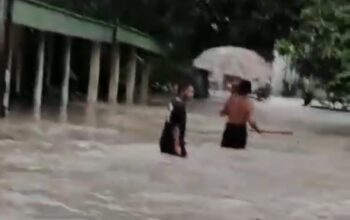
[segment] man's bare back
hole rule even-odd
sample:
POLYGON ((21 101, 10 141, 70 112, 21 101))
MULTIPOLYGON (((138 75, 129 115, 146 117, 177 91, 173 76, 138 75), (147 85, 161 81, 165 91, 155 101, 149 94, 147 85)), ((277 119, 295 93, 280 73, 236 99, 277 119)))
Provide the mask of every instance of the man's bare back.
POLYGON ((253 104, 251 100, 246 96, 241 96, 236 94, 232 94, 230 98, 228 99, 222 112, 222 115, 228 117, 228 123, 240 125, 244 125, 252 120, 253 110, 253 104))

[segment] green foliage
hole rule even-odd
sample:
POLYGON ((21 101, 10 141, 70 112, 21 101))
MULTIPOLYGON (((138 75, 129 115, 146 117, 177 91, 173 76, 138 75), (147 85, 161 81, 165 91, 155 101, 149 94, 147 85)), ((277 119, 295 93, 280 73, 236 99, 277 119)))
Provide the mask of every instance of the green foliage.
POLYGON ((276 45, 282 54, 287 54, 291 56, 294 64, 302 75, 312 75, 324 81, 334 80, 338 74, 350 71, 350 52, 348 48, 350 45, 350 24, 349 20, 350 12, 350 3, 346 0, 309 0, 308 6, 303 9, 301 13, 302 22, 299 28, 293 31, 288 40, 282 40, 276 45))
POLYGON ((337 75, 335 79, 328 85, 328 90, 336 94, 342 95, 342 96, 350 94, 350 73, 344 73, 337 75))
POLYGON ((349 81, 350 67, 350 36, 350 2, 347 0, 308 0, 307 6, 302 10, 301 15, 302 21, 300 26, 295 30, 293 30, 289 38, 278 42, 277 47, 282 55, 291 55, 295 67, 302 75, 313 76, 320 80, 327 89, 327 93, 331 93, 337 96, 343 96, 350 93, 350 85, 349 81))

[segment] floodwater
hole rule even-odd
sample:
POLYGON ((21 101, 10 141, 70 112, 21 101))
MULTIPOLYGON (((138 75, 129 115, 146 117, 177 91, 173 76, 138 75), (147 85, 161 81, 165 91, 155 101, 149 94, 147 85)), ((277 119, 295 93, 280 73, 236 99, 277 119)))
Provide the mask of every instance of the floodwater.
POLYGON ((9 220, 113 220, 117 219, 128 220, 259 220, 350 220, 350 114, 301 107, 302 102, 298 100, 274 98, 264 103, 257 103, 257 117, 262 127, 272 129, 291 130, 295 132, 293 136, 251 134, 247 151, 223 150, 218 145, 225 120, 218 117, 219 109, 224 100, 220 98, 215 98, 208 101, 196 101, 190 105, 188 144, 190 157, 186 160, 160 155, 157 143, 161 128, 167 113, 163 106, 145 107, 140 106, 111 108, 101 105, 96 112, 77 106, 72 107, 70 111, 70 123, 62 124, 54 121, 52 112, 45 114, 42 123, 34 123, 26 116, 13 114, 9 120, 0 124, 0 219, 9 220))

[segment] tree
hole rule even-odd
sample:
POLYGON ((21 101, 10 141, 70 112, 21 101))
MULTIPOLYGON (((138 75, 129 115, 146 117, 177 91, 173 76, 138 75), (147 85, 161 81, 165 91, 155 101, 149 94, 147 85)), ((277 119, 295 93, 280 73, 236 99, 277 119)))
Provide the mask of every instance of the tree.
POLYGON ((292 32, 288 39, 280 41, 278 44, 279 51, 292 57, 293 64, 301 75, 312 76, 318 79, 329 94, 334 94, 331 96, 337 96, 342 97, 350 94, 350 85, 349 81, 350 67, 350 50, 348 49, 350 45, 350 2, 346 0, 308 0, 308 6, 303 9, 301 13, 302 22, 300 26, 292 32))
POLYGON ((289 38, 278 43, 278 48, 282 54, 286 54, 291 56, 297 69, 304 75, 312 75, 324 81, 332 80, 338 74, 349 70, 350 58, 350 50, 346 49, 350 44, 350 20, 350 3, 345 0, 310 0, 308 7, 304 8, 301 14, 302 22, 299 28, 293 31, 289 38))

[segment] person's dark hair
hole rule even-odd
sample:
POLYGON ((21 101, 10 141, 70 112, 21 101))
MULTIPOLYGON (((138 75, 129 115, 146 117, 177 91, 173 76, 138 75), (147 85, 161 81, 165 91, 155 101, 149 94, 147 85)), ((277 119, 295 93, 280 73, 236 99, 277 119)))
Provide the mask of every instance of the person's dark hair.
POLYGON ((238 93, 240 95, 248 95, 252 93, 252 87, 251 82, 246 80, 242 80, 239 85, 238 88, 237 94, 238 93))
POLYGON ((190 82, 185 81, 183 82, 178 83, 178 95, 180 95, 182 93, 191 86, 192 86, 190 82))
POLYGON ((232 94, 236 94, 238 91, 240 85, 240 81, 235 80, 231 82, 231 92, 232 94))

